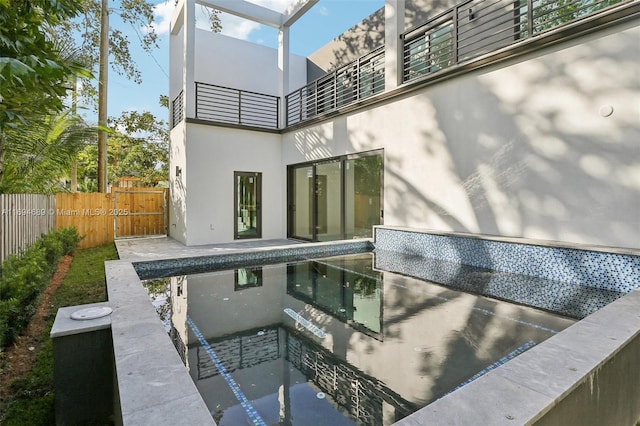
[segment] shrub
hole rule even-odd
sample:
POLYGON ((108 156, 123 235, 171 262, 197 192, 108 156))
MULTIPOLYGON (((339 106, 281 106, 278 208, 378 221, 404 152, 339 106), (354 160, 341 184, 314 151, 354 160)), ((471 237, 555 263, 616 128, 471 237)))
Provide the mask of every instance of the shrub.
POLYGON ((28 324, 35 310, 38 297, 46 286, 56 267, 61 256, 72 253, 80 240, 76 229, 71 227, 53 231, 39 239, 29 248, 17 256, 10 256, 2 265, 0 272, 0 349, 9 346, 28 324))
POLYGON ((73 253, 82 239, 84 237, 80 237, 75 227, 65 227, 67 228, 62 228, 57 231, 59 235, 60 240, 62 244, 62 255, 69 255, 73 253))

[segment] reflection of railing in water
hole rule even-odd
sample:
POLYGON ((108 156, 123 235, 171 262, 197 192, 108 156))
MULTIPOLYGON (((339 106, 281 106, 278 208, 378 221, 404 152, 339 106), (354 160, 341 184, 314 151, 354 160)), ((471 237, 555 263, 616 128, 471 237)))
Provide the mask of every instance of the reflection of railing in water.
MULTIPOLYGON (((271 327, 247 331, 220 339, 208 341, 208 343, 215 352, 228 372, 233 372, 239 369, 250 368, 268 361, 277 360, 280 356, 280 352, 278 336, 278 328, 271 327)), ((221 374, 200 344, 197 348, 197 380, 202 380, 221 374)))
POLYGON ((230 374, 217 354, 209 344, 204 337, 195 323, 190 316, 187 316, 187 322, 191 330, 198 340, 201 346, 206 352, 208 356, 220 375, 224 378, 234 395, 236 397, 254 425, 261 426, 267 426, 264 421, 248 399, 237 383, 230 374))
POLYGON ((286 353, 287 360, 300 371, 329 397, 333 402, 346 411, 357 420, 359 425, 379 425, 383 415, 383 403, 388 404, 396 409, 396 418, 402 418, 417 410, 417 405, 406 400, 376 379, 369 376, 345 362, 312 341, 297 333, 288 332, 286 339, 287 344, 286 353))

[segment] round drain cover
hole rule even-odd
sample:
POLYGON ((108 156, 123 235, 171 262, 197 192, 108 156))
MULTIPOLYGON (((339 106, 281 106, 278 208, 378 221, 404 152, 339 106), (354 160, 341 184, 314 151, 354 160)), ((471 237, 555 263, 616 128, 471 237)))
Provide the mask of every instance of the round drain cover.
POLYGON ((71 318, 75 320, 88 320, 100 318, 108 315, 112 313, 112 308, 104 306, 106 307, 93 307, 81 309, 72 313, 71 318))

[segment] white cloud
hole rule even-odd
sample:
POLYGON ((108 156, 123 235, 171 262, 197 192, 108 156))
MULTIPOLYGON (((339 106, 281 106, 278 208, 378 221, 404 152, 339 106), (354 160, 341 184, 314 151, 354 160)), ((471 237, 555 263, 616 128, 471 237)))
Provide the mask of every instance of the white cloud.
MULTIPOLYGON (((158 35, 168 34, 170 30, 170 25, 173 12, 175 6, 173 1, 169 0, 158 4, 154 6, 154 14, 155 18, 152 26, 158 35)), ((145 28, 142 30, 148 32, 149 28, 145 28)))
POLYGON ((317 13, 321 15, 322 16, 328 16, 330 12, 328 8, 324 6, 320 6, 317 10, 317 13))
POLYGON ((261 25, 255 22, 224 13, 219 16, 221 16, 222 34, 232 37, 247 40, 252 32, 260 28, 261 25))

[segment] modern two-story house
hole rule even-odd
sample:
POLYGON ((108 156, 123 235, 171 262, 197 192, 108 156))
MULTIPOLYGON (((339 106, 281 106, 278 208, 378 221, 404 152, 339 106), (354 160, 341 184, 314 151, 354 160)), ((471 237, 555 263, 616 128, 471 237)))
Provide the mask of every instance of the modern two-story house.
POLYGON ((379 224, 436 230, 561 241, 637 249, 640 231, 640 0, 386 0, 385 6, 307 58, 289 53, 290 29, 318 0, 297 0, 282 14, 242 0, 183 0, 178 3, 171 25, 170 93, 171 105, 171 181, 170 236, 188 245, 223 243, 243 239, 293 239, 321 241, 371 236, 372 226, 379 224), (273 49, 195 28, 196 2, 279 29, 279 49, 273 49))

